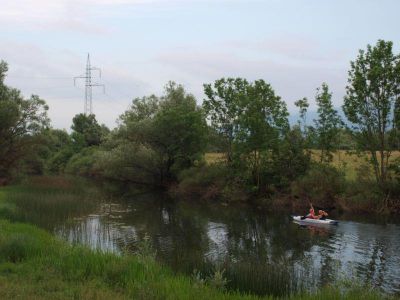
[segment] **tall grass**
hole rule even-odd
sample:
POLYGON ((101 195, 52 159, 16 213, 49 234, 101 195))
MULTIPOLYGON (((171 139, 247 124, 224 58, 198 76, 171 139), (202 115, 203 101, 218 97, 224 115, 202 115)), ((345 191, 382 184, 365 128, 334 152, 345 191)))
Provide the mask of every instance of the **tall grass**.
MULTIPOLYGON (((193 260, 187 259, 186 262, 180 262, 179 272, 213 284, 215 277, 222 273, 225 281, 224 288, 231 291, 238 291, 244 293, 249 293, 261 296, 269 295, 276 296, 286 296, 303 292, 304 288, 301 283, 302 282, 292 267, 282 264, 258 263, 255 261, 232 261, 228 260, 223 262, 218 263, 206 260, 193 264, 193 260)), ((182 259, 185 259, 183 254, 182 259)))
POLYGON ((21 185, 7 187, 0 189, 0 216, 16 221, 32 223, 48 229, 53 228, 56 223, 64 222, 69 218, 78 216, 92 212, 101 198, 97 189, 94 188, 81 179, 58 177, 34 177, 25 183, 21 185))

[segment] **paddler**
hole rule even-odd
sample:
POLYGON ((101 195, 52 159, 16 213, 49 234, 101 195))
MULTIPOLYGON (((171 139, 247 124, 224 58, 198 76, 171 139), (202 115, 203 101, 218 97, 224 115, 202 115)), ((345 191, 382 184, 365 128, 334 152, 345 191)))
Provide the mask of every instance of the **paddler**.
POLYGON ((309 214, 305 217, 307 218, 314 219, 318 219, 318 216, 315 215, 315 213, 312 203, 310 203, 310 207, 309 214))
POLYGON ((320 210, 319 209, 318 214, 317 218, 321 220, 325 220, 328 215, 328 213, 323 210, 320 210))

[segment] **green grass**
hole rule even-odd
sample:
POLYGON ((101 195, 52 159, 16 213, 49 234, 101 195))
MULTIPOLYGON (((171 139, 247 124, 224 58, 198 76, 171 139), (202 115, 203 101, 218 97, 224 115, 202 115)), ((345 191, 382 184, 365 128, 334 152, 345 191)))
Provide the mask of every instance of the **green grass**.
POLYGON ((0 188, 0 217, 4 217, 11 220, 36 224, 48 229, 53 228, 55 224, 65 222, 68 218, 77 217, 81 215, 86 214, 94 210, 95 206, 101 199, 98 190, 93 188, 84 181, 72 178, 52 177, 33 177, 23 184, 4 187, 0 188))

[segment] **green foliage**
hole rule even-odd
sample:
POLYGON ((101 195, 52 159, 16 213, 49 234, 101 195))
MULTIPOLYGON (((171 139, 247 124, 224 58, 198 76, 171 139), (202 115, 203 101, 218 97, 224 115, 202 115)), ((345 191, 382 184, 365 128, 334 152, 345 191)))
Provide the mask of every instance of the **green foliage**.
POLYGON ((66 147, 67 148, 63 148, 51 155, 47 161, 47 168, 51 173, 58 174, 64 173, 65 168, 69 160, 74 154, 74 152, 72 148, 66 147))
POLYGON ((108 179, 115 180, 140 186, 149 187, 153 187, 159 184, 161 179, 161 175, 159 172, 159 162, 156 153, 151 149, 139 144, 127 141, 119 141, 119 144, 110 150, 104 151, 99 151, 97 155, 98 159, 94 166, 95 172, 99 172, 101 177, 108 179))
POLYGON ((305 134, 306 134, 307 126, 307 110, 309 106, 308 100, 305 96, 304 98, 300 99, 295 102, 295 104, 299 109, 300 117, 301 121, 298 121, 300 127, 303 127, 304 133, 305 134))
POLYGON ((311 161, 311 154, 309 151, 305 151, 306 147, 306 140, 303 136, 300 128, 295 126, 291 130, 287 132, 278 149, 272 153, 272 159, 268 162, 269 166, 266 170, 265 176, 271 179, 268 181, 274 185, 274 187, 283 188, 288 188, 291 182, 300 176, 304 175, 309 168, 311 161))
POLYGON ((166 88, 166 93, 163 100, 160 105, 160 109, 155 116, 153 126, 153 136, 156 139, 151 142, 152 148, 165 157, 163 160, 166 176, 172 176, 175 178, 180 171, 191 166, 202 157, 206 145, 205 136, 207 128, 202 111, 197 107, 195 98, 191 95, 186 93, 182 86, 171 83, 166 88))
POLYGON ((292 195, 297 198, 322 206, 329 207, 335 204, 338 199, 345 190, 346 185, 345 184, 344 174, 339 170, 332 166, 326 164, 314 163, 305 175, 301 177, 292 183, 292 195))
POLYGON ((211 124, 224 139, 225 141, 225 149, 229 162, 232 161, 232 149, 235 132, 237 128, 236 118, 240 112, 240 105, 239 103, 241 95, 245 93, 245 89, 248 84, 244 79, 238 78, 235 79, 231 78, 225 79, 223 78, 215 81, 214 85, 208 84, 204 84, 204 92, 207 97, 203 102, 203 108, 211 124))
POLYGON ((72 137, 77 149, 90 146, 99 145, 104 137, 109 131, 107 127, 98 125, 95 115, 91 114, 92 115, 86 115, 81 113, 75 116, 72 121, 73 123, 71 129, 73 130, 72 137))
POLYGON ((244 168, 250 182, 258 191, 265 185, 266 181, 262 176, 265 166, 263 163, 270 155, 270 151, 275 151, 279 147, 283 137, 289 128, 288 119, 288 114, 285 103, 276 95, 271 86, 262 80, 257 80, 252 83, 240 78, 235 79, 231 78, 225 79, 216 80, 213 86, 210 84, 204 85, 205 93, 208 98, 204 100, 203 107, 212 125, 226 140, 226 151, 229 163, 233 164, 237 168, 244 168))
POLYGON ((48 126, 49 120, 47 116, 47 112, 48 108, 44 100, 33 94, 28 100, 23 98, 19 90, 9 87, 4 84, 4 79, 8 70, 7 64, 3 61, 0 61, 0 184, 8 179, 13 171, 21 161, 38 143, 37 135, 46 127, 48 126))
POLYGON ((316 131, 318 135, 317 142, 318 140, 318 147, 321 151, 320 162, 331 162, 333 157, 331 153, 338 149, 339 135, 339 130, 342 126, 342 122, 340 117, 337 112, 334 108, 332 102, 332 95, 329 91, 328 85, 324 82, 321 87, 317 89, 316 102, 318 106, 318 119, 314 120, 315 126, 316 131))
POLYGON ((178 177, 179 183, 175 190, 171 192, 176 194, 178 196, 187 199, 197 198, 203 200, 222 200, 227 201, 246 200, 247 197, 244 192, 245 190, 245 186, 243 182, 233 169, 225 164, 221 163, 217 163, 209 165, 204 164, 187 169, 181 172, 178 177))
POLYGON ((211 287, 221 291, 225 291, 228 283, 228 281, 225 276, 225 270, 221 270, 217 269, 218 270, 215 270, 214 274, 208 278, 207 282, 210 286, 211 287))
MULTIPOLYGON (((349 74, 348 84, 344 101, 343 110, 348 120, 352 123, 355 137, 357 142, 358 149, 362 151, 369 151, 371 155, 371 164, 374 170, 376 181, 383 186, 388 177, 387 172, 391 150, 389 141, 390 135, 388 131, 399 128, 400 112, 400 89, 399 85, 400 79, 400 56, 393 54, 393 43, 379 40, 375 46, 368 45, 366 51, 360 50, 357 59, 351 63, 349 74)), ((398 134, 395 130, 391 133, 398 134)))
POLYGON ((206 153, 224 153, 225 149, 225 142, 224 138, 214 127, 208 126, 207 137, 207 146, 206 153))
MULTIPOLYGON (((153 95, 134 100, 130 109, 120 117, 120 127, 114 138, 117 140, 114 152, 120 153, 114 163, 123 164, 126 158, 126 167, 132 169, 131 176, 137 171, 146 173, 151 177, 146 183, 160 185, 167 185, 176 180, 179 172, 194 165, 203 156, 206 145, 206 139, 207 127, 203 115, 202 110, 197 107, 195 98, 186 92, 182 86, 171 82, 166 86, 165 93, 162 97, 158 98, 153 95), (132 152, 128 155, 122 154, 118 149, 131 148, 132 152)), ((138 181, 135 176, 132 182, 138 181)), ((123 174, 115 175, 124 177, 123 174)), ((112 163, 112 158, 108 161, 112 163)))
POLYGON ((87 177, 94 177, 96 174, 94 166, 99 156, 97 155, 98 149, 92 146, 93 147, 88 147, 83 149, 78 153, 74 154, 68 161, 65 167, 65 172, 68 174, 72 174, 87 177))

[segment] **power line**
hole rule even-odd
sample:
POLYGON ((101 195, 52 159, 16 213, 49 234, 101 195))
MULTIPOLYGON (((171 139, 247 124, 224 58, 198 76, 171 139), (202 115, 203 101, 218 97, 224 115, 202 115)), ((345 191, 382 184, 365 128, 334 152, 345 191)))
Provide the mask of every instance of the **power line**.
POLYGON ((99 76, 101 79, 101 69, 96 67, 92 67, 90 63, 90 58, 88 53, 87 60, 86 68, 86 72, 85 76, 80 76, 74 77, 74 84, 76 87, 76 79, 85 79, 85 94, 84 109, 84 113, 85 115, 90 114, 92 114, 93 110, 92 101, 92 87, 102 86, 103 88, 103 93, 105 93, 105 85, 103 84, 96 83, 92 83, 92 76, 91 72, 95 70, 99 72, 99 76))

